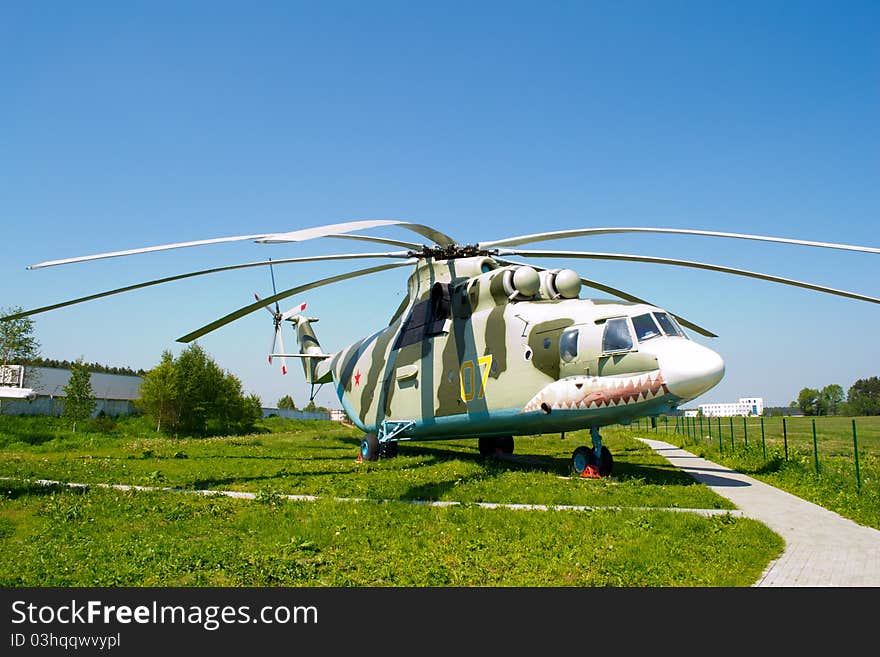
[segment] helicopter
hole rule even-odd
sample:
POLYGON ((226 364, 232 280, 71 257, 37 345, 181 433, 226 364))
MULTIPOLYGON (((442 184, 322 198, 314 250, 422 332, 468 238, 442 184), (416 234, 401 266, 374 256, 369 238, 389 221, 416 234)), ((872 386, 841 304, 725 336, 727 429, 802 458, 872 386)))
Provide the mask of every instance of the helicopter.
POLYGON ((481 456, 513 453, 515 436, 562 433, 589 428, 592 445, 577 446, 570 459, 574 475, 596 478, 612 474, 614 458, 602 440, 600 428, 670 413, 719 384, 725 373, 723 357, 689 337, 685 328, 710 339, 718 336, 709 330, 632 294, 584 277, 572 269, 545 268, 520 262, 524 258, 613 260, 679 266, 749 277, 875 303, 879 298, 768 274, 712 264, 671 258, 600 252, 521 249, 522 244, 606 234, 678 234, 770 242, 880 254, 879 248, 778 237, 681 228, 615 227, 558 230, 465 244, 430 226, 398 220, 367 220, 338 223, 279 233, 265 233, 175 243, 43 262, 28 266, 28 270, 114 257, 243 240, 266 244, 292 243, 321 238, 347 239, 403 248, 398 251, 334 254, 270 260, 217 267, 134 284, 6 316, 10 320, 136 289, 222 271, 305 262, 364 259, 397 260, 312 281, 278 292, 272 275, 274 292, 176 339, 186 344, 262 308, 270 309, 276 331, 269 357, 298 358, 313 395, 324 384, 332 385, 348 417, 363 433, 357 459, 366 462, 397 455, 399 442, 476 438, 481 456), (341 281, 402 267, 410 268, 405 297, 386 325, 334 353, 323 349, 313 328, 316 318, 303 315, 304 303, 282 314, 278 301, 341 281), (361 234, 363 230, 391 226, 408 230, 422 237, 421 242, 361 234), (280 334, 284 320, 294 325, 299 351, 284 354, 280 334), (584 287, 610 294, 617 299, 581 298, 584 287), (283 351, 275 354, 276 340, 283 351))

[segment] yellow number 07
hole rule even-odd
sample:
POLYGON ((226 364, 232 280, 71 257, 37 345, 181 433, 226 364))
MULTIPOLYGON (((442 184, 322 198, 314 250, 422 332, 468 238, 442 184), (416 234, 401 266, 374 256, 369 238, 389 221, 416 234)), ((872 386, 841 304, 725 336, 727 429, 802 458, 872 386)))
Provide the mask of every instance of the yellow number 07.
POLYGON ((479 391, 475 391, 475 365, 473 360, 464 361, 461 365, 460 370, 461 397, 465 401, 471 401, 476 397, 480 399, 484 397, 485 389, 492 362, 492 354, 477 359, 477 365, 480 369, 480 386, 479 391))

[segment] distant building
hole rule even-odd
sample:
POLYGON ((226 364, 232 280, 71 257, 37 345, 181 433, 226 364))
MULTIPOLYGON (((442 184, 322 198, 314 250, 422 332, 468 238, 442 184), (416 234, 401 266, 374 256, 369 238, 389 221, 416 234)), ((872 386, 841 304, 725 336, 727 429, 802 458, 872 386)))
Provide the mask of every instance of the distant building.
POLYGON ((703 416, 710 417, 754 416, 760 416, 764 414, 764 405, 763 398, 740 398, 737 402, 729 403, 701 404, 699 408, 702 412, 703 416))
MULTIPOLYGON (((32 390, 33 394, 31 400, 23 399, 10 400, 7 396, 0 404, 0 413, 14 415, 62 415, 64 406, 64 389, 71 376, 70 370, 60 368, 38 367, 29 367, 14 370, 19 388, 32 390)), ((143 380, 140 376, 97 373, 92 372, 90 376, 92 391, 97 403, 93 416, 103 413, 110 416, 129 415, 137 412, 134 402, 140 397, 139 389, 143 380)))
POLYGON ((262 410, 263 417, 266 418, 275 416, 289 419, 310 420, 329 420, 331 415, 323 411, 307 411, 296 409, 283 409, 268 407, 263 407, 262 410))
POLYGON ((340 422, 348 422, 348 417, 344 410, 339 409, 330 409, 330 420, 340 422))
POLYGON ((4 365, 0 367, 0 400, 20 400, 31 401, 36 398, 36 392, 31 388, 25 386, 24 380, 25 370, 23 366, 15 365, 4 365))

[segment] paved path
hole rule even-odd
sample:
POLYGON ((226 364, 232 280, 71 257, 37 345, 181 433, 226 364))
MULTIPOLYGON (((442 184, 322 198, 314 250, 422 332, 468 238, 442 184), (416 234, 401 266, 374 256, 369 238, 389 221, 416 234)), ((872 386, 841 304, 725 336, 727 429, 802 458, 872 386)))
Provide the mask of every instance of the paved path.
POLYGON ((770 564, 754 586, 809 587, 867 587, 880 586, 880 531, 860 525, 833 512, 762 482, 701 458, 663 441, 641 439, 671 463, 732 502, 746 515, 767 525, 785 540, 786 546, 780 558, 770 564))

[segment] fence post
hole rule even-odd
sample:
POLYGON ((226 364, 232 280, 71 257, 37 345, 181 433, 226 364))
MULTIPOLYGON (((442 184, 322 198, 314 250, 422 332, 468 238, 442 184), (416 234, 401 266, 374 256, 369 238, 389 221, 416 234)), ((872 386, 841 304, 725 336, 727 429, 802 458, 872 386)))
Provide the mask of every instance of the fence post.
POLYGON ((764 463, 766 464, 766 452, 765 435, 764 422, 764 418, 762 415, 760 421, 761 427, 762 447, 764 463))
POLYGON ((854 418, 852 421, 852 431, 854 447, 855 466, 857 482, 857 486, 859 491, 861 490, 860 473, 859 463, 858 448, 857 438, 856 423, 854 418))
POLYGON ((702 415, 699 416, 700 436, 700 440, 704 439, 703 425, 702 418, 703 420, 702 415))
POLYGON ((814 447, 814 456, 815 470, 817 477, 819 474, 819 464, 817 447, 816 424, 815 418, 813 418, 812 421, 813 445, 814 447))
POLYGON ((730 416, 729 421, 730 421, 731 441, 731 449, 733 450, 735 449, 734 436, 734 431, 733 416, 730 416))
POLYGON ((787 417, 783 416, 782 421, 783 428, 784 446, 785 460, 788 461, 789 459, 788 445, 787 438, 787 433, 786 418, 787 417))
POLYGON ((747 416, 743 416, 744 439, 744 444, 747 449, 748 446, 748 441, 747 420, 747 416))
POLYGON ((664 415, 664 421, 665 433, 669 434, 668 433, 668 416, 666 415, 664 415))
POLYGON ((721 426, 721 418, 722 417, 718 416, 718 423, 717 421, 718 429, 719 451, 719 453, 723 453, 723 449, 722 436, 723 434, 721 426))

